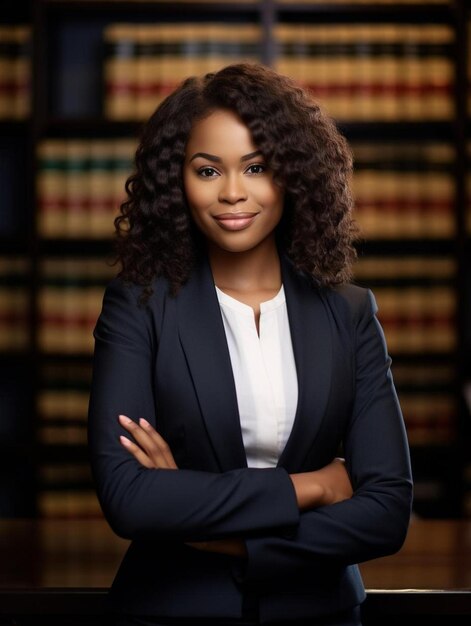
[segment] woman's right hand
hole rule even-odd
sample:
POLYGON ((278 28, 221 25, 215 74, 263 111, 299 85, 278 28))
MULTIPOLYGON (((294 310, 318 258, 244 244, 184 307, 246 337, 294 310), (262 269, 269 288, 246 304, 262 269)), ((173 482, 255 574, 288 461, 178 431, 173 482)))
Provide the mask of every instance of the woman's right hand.
POLYGON ((140 464, 148 469, 178 469, 171 450, 167 443, 163 438, 152 426, 149 422, 142 418, 137 422, 135 422, 125 415, 119 415, 119 421, 122 427, 128 431, 132 436, 134 441, 124 436, 120 436, 120 440, 121 444, 140 464))
POLYGON ((332 462, 319 470, 294 474, 290 475, 296 494, 299 510, 306 510, 326 505, 333 504, 348 499, 353 495, 353 491, 349 476, 346 470, 344 458, 335 458, 332 462))

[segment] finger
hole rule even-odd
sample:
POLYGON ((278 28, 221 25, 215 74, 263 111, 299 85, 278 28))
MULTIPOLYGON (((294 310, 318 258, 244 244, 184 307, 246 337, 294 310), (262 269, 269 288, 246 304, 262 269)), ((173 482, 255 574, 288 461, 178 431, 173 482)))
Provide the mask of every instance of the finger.
POLYGON ((130 433, 140 449, 149 457, 153 467, 158 468, 167 468, 167 462, 163 454, 150 438, 149 434, 144 431, 141 426, 126 416, 124 415, 119 415, 119 420, 122 426, 130 433))
POLYGON ((123 436, 120 436, 120 441, 124 448, 133 455, 140 464, 149 469, 154 468, 154 465, 152 461, 142 449, 127 438, 123 436))
MULTIPOLYGON (((158 438, 155 439, 151 437, 150 432, 143 429, 142 426, 124 415, 120 415, 119 420, 122 426, 130 433, 131 433, 135 441, 144 451, 153 463, 153 467, 163 469, 175 469, 176 467, 175 463, 171 464, 170 465, 158 438)), ((155 434, 157 434, 155 430, 149 425, 149 426, 155 434)), ((162 439, 162 440, 166 446, 166 442, 162 439)))
POLYGON ((162 436, 155 430, 149 422, 142 417, 139 421, 140 426, 141 426, 156 444, 166 460, 169 468, 178 469, 171 450, 169 446, 162 436))

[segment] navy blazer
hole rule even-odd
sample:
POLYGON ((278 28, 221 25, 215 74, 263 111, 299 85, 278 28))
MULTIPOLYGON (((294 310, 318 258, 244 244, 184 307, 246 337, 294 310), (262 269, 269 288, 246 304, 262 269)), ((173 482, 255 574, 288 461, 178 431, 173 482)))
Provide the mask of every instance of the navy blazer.
POLYGON ((147 305, 139 305, 140 288, 114 278, 106 289, 103 307, 95 329, 94 369, 89 411, 89 449, 97 491, 106 519, 117 534, 132 541, 114 581, 110 595, 117 611, 166 617, 240 617, 245 594, 257 597, 261 621, 308 618, 353 607, 364 601, 365 593, 357 563, 396 552, 404 542, 411 512, 412 484, 409 453, 404 424, 390 370, 390 362, 371 291, 351 284, 332 289, 318 288, 312 281, 295 271, 289 261, 282 257, 282 274, 298 379, 298 405, 292 431, 276 467, 263 469, 248 468, 243 444, 233 375, 222 319, 209 263, 202 262, 176 297, 169 294, 165 279, 157 279, 147 305), (355 491, 352 499, 300 513, 289 474, 319 469, 338 456, 341 449, 355 491), (126 434, 117 420, 121 412, 136 420, 143 416, 152 423, 170 445, 179 470, 145 469, 119 444, 119 434, 126 434), (184 542, 237 536, 245 539, 249 558, 245 559, 196 550, 184 542))

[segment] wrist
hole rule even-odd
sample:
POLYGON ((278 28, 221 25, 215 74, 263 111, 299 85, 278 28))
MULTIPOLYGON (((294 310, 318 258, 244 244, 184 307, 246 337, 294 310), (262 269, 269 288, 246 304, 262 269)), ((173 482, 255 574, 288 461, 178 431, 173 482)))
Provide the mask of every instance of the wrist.
POLYGON ((315 472, 304 472, 306 473, 292 474, 290 475, 294 488, 299 510, 306 510, 324 504, 326 501, 327 496, 325 486, 316 481, 314 476, 315 472))

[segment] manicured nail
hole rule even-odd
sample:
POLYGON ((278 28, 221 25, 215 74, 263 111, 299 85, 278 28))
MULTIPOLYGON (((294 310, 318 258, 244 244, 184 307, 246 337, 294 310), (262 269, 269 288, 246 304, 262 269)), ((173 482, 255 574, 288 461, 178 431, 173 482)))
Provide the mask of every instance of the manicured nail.
POLYGON ((132 420, 126 416, 124 415, 119 415, 119 418, 122 423, 127 424, 127 425, 132 423, 132 420))
POLYGON ((129 447, 131 444, 130 440, 129 440, 125 437, 124 436, 120 436, 120 440, 123 445, 127 447, 129 447))
POLYGON ((145 428, 150 428, 150 426, 149 422, 144 419, 145 418, 140 418, 139 423, 139 424, 145 428))

